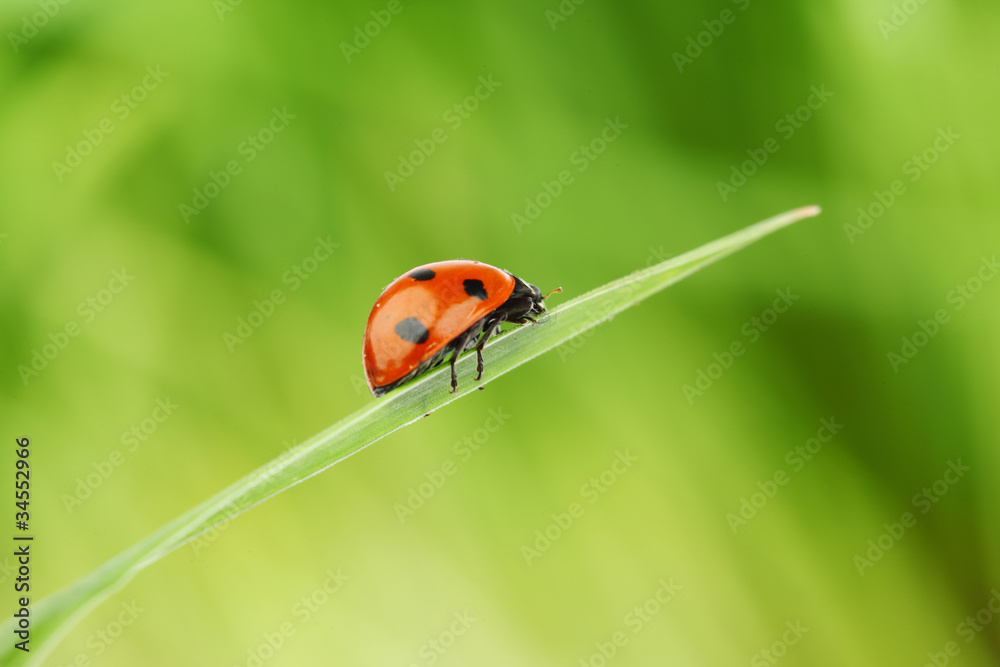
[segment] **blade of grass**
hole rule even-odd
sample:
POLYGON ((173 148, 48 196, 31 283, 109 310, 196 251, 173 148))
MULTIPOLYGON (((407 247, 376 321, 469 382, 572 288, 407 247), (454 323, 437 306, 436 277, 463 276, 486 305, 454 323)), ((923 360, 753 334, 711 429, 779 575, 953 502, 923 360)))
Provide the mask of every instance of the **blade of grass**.
POLYGON ((5 622, 0 631, 7 639, 0 648, 0 665, 37 665, 82 617, 112 594, 126 585, 138 572, 213 527, 227 521, 250 508, 328 468, 400 428, 457 399, 539 355, 579 335, 690 274, 789 224, 819 214, 819 207, 811 206, 781 214, 648 268, 630 274, 553 308, 536 326, 523 326, 495 339, 484 351, 488 372, 479 383, 470 381, 475 355, 467 355, 456 364, 463 380, 455 394, 448 394, 450 375, 447 365, 371 403, 221 491, 82 578, 32 608, 31 653, 18 651, 9 639, 17 628, 12 621, 5 622))

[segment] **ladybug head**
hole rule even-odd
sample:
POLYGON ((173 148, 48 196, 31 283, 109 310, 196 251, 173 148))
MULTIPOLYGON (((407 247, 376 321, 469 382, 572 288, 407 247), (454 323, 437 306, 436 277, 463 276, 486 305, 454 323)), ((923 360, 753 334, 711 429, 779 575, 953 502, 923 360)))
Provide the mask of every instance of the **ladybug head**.
POLYGON ((531 314, 541 314, 545 312, 545 308, 543 303, 544 297, 541 293, 540 289, 534 284, 527 284, 527 286, 530 290, 530 294, 532 301, 532 305, 531 314))
POLYGON ((531 307, 527 315, 542 315, 546 310, 543 302, 545 298, 554 292, 561 292, 561 288, 555 288, 548 293, 543 295, 537 286, 526 282, 514 275, 515 287, 511 297, 527 297, 531 299, 531 307))

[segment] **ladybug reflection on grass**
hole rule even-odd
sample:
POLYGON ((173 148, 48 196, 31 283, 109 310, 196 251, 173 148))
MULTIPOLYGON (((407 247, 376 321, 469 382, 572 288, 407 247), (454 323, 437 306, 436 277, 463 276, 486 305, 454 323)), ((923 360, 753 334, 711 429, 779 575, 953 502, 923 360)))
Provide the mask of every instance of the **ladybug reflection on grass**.
POLYGON ((543 296, 539 288, 506 271, 487 264, 469 260, 452 260, 423 265, 408 272, 391 283, 378 298, 368 319, 363 342, 363 364, 368 385, 373 395, 378 397, 439 365, 451 354, 451 393, 457 389, 455 362, 460 354, 475 347, 477 354, 477 381, 483 374, 482 348, 503 322, 523 324, 544 313, 543 296))

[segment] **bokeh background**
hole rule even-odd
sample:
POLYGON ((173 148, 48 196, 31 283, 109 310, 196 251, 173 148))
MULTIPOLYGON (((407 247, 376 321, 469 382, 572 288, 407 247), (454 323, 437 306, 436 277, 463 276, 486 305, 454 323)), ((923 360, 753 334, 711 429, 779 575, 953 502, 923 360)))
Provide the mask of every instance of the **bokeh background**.
MULTIPOLYGON (((985 1, 653 2, 359 3, 5 1, 0 8, 0 343, 3 470, 12 470, 12 439, 32 436, 36 594, 41 597, 71 582, 226 485, 372 400, 362 383, 360 348, 364 321, 381 288, 412 265, 460 256, 500 265, 567 298, 784 210, 815 202, 825 213, 724 260, 621 316, 263 505, 151 567, 85 618, 49 658, 50 665, 595 665, 996 665, 1000 658, 1000 604, 998 354, 997 205, 999 6, 985 1), (269 312, 244 340, 227 339, 256 308, 269 312), (553 200, 538 196, 565 170, 572 179, 553 200), (576 501, 584 512, 566 529, 551 526, 576 501), (827 443, 814 442, 825 419, 842 425, 827 443), (780 289, 795 297, 784 313, 770 312, 780 289), (734 341, 746 351, 721 367, 734 341)), ((11 555, 0 558, 4 614, 13 609, 11 555)))

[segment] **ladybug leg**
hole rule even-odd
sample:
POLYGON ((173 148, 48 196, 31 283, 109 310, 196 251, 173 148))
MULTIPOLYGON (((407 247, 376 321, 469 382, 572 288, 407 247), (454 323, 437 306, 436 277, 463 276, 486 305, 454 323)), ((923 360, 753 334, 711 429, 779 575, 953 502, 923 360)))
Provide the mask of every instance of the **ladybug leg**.
POLYGON ((457 389, 457 377, 455 368, 455 364, 465 345, 457 345, 452 354, 450 362, 451 382, 451 387, 448 393, 454 393, 457 389))
MULTIPOLYGON (((481 379, 484 368, 482 353, 483 348, 488 341, 497 331, 502 323, 506 321, 518 324, 522 324, 529 320, 535 322, 534 318, 528 317, 527 313, 531 312, 533 305, 532 299, 525 297, 515 297, 508 300, 480 322, 481 327, 472 327, 469 331, 476 331, 476 336, 481 330, 484 334, 475 346, 477 354, 477 371, 476 382, 481 379)), ((455 385, 454 366, 455 356, 452 357, 453 388, 455 385)), ((456 343, 464 350, 467 343, 464 339, 456 343)))
MULTIPOLYGON (((474 377, 475 381, 480 381, 484 370, 484 363, 482 355, 482 346, 480 345, 476 347, 477 357, 477 374, 475 378, 474 377)), ((486 338, 484 335, 483 342, 486 338)))
POLYGON ((466 350, 479 334, 481 330, 477 327, 473 326, 458 337, 453 342, 454 349, 450 360, 451 372, 451 388, 449 393, 454 393, 457 389, 457 377, 455 365, 459 356, 466 350))
POLYGON ((484 333, 476 347, 477 357, 477 375, 474 380, 478 381, 481 379, 484 368, 484 364, 482 355, 482 351, 485 345, 491 336, 495 334, 504 319, 498 318, 491 322, 489 320, 484 327, 484 333))

